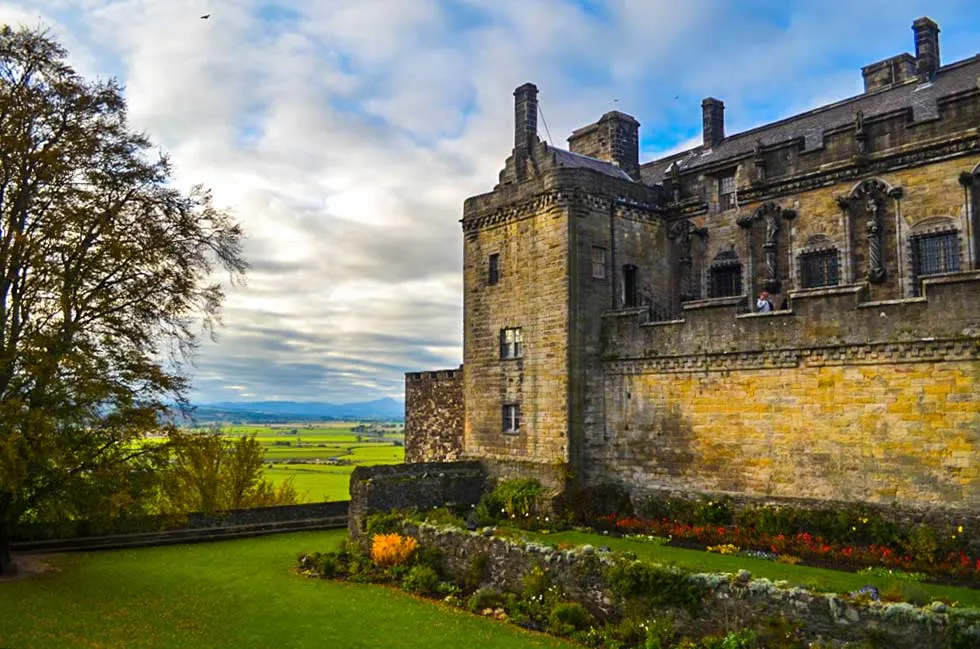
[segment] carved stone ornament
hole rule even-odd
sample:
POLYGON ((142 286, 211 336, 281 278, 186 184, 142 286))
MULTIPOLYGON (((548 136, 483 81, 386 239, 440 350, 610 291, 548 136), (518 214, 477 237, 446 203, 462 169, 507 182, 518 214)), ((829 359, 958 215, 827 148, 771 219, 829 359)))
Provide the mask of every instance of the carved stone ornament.
POLYGON ((857 111, 855 118, 855 137, 857 152, 858 156, 863 156, 867 154, 867 135, 864 124, 864 116, 862 111, 857 111))
POLYGON ((882 283, 886 277, 886 271, 882 261, 882 227, 880 219, 880 214, 885 198, 890 196, 898 200, 901 196, 900 191, 890 190, 882 181, 875 179, 870 179, 861 183, 854 193, 854 197, 863 201, 867 218, 866 226, 868 253, 867 280, 872 283, 882 283))

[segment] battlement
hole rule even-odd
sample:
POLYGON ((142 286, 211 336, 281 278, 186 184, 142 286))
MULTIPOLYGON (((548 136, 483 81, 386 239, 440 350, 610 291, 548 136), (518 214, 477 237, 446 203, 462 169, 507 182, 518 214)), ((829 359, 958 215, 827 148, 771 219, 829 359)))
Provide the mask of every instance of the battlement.
POLYGON ((426 382, 455 381, 461 380, 463 369, 461 364, 458 368, 412 372, 405 373, 406 383, 422 383, 426 382))

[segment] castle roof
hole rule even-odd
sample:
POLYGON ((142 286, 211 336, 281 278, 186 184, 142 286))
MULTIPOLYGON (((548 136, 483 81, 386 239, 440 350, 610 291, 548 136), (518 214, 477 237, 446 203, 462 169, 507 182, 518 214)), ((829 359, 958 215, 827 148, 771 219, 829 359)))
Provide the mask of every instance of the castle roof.
POLYGON ((632 180, 632 178, 616 164, 581 154, 562 149, 548 145, 547 150, 553 157, 553 161, 556 165, 564 167, 590 169, 612 177, 627 180, 632 180))
POLYGON ((804 150, 815 150, 823 147, 823 134, 827 131, 854 123, 857 111, 861 111, 866 119, 909 109, 915 122, 938 118, 938 100, 974 90, 980 85, 980 54, 973 57, 939 68, 932 82, 921 84, 916 80, 866 93, 808 111, 802 114, 745 131, 728 137, 711 149, 706 149, 703 145, 641 165, 641 179, 648 184, 661 184, 671 165, 676 161, 679 172, 687 172, 751 153, 759 141, 763 147, 804 139, 804 150))

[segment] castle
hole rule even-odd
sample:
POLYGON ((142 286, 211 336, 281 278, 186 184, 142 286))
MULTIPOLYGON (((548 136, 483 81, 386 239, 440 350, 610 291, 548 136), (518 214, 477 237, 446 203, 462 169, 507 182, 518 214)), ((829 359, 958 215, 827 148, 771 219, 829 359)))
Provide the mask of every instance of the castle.
POLYGON ((913 21, 915 55, 903 54, 863 67, 863 94, 739 134, 725 135, 724 104, 714 97, 703 100, 703 145, 641 165, 637 119, 615 110, 570 135, 568 151, 544 143, 537 135, 537 88, 529 83, 516 88, 514 147, 493 191, 464 201, 464 362, 462 368, 406 375, 406 461, 480 459, 500 476, 533 475, 557 485, 570 477, 585 486, 614 482, 633 492, 672 490, 980 509, 980 56, 941 66, 939 26, 927 17, 913 21), (759 313, 755 298, 768 290, 774 310, 759 313))

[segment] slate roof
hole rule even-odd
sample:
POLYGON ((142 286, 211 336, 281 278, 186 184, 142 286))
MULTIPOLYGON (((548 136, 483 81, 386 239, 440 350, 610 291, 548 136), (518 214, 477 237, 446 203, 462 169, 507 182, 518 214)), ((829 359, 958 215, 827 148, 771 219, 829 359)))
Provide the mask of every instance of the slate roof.
POLYGON ((751 152, 758 140, 766 147, 804 137, 806 149, 821 148, 823 133, 834 128, 854 123, 856 111, 863 111, 865 119, 911 107, 915 122, 938 117, 937 99, 978 88, 980 81, 980 54, 973 57, 940 68, 931 83, 921 85, 913 81, 847 99, 786 119, 730 136, 710 151, 701 146, 641 165, 641 178, 647 184, 658 184, 663 182, 667 169, 675 160, 682 172, 751 152))
POLYGON ((548 152, 552 154, 554 162, 559 166, 573 168, 582 168, 594 170, 613 177, 628 180, 633 180, 630 176, 618 166, 612 163, 548 145, 547 148, 548 152))

